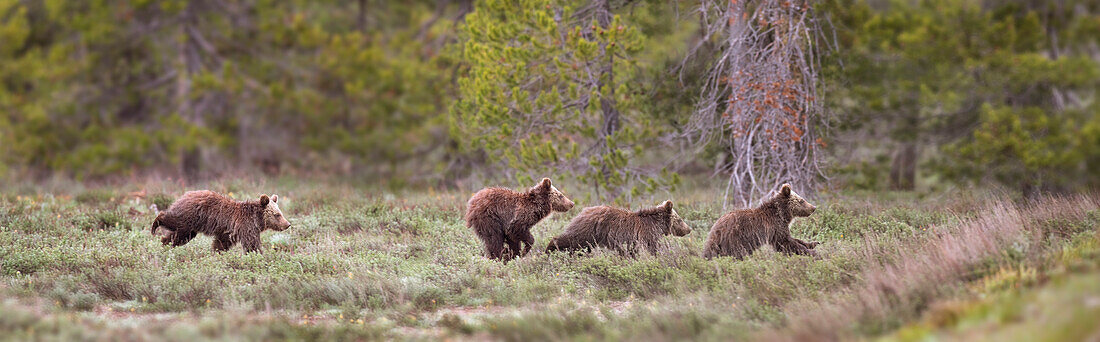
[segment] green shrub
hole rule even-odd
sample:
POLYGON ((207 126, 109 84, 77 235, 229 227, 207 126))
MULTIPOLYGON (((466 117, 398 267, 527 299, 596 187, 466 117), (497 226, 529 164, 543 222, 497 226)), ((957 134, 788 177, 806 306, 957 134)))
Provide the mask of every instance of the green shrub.
POLYGON ((129 230, 131 227, 125 215, 119 210, 104 210, 88 214, 82 214, 74 219, 73 225, 78 228, 88 231, 118 229, 124 229, 129 230))
POLYGON ((115 193, 102 189, 89 189, 91 190, 86 190, 76 195, 75 199, 78 203, 86 205, 102 205, 110 203, 115 197, 115 193))
POLYGON ((158 210, 162 211, 166 210, 173 204, 175 200, 172 196, 165 194, 161 193, 157 193, 150 196, 149 197, 150 202, 156 206, 158 210))

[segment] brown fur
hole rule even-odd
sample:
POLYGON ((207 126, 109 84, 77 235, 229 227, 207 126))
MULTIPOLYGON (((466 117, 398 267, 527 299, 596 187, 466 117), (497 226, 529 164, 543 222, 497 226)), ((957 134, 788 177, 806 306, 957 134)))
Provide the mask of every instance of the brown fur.
POLYGON ((713 226, 705 243, 703 256, 709 259, 720 256, 730 256, 740 259, 750 254, 765 243, 771 244, 777 251, 787 254, 816 255, 813 249, 819 242, 806 242, 790 236, 789 225, 794 217, 805 217, 813 213, 816 208, 792 191, 789 184, 784 184, 778 194, 765 202, 759 208, 732 211, 721 217, 713 226))
POLYGON ((170 206, 167 210, 160 212, 152 224, 152 231, 155 235, 158 227, 168 232, 162 239, 162 244, 174 246, 183 246, 200 233, 214 237, 212 248, 219 252, 227 250, 239 242, 247 253, 261 250, 260 232, 269 229, 280 231, 289 229, 290 225, 277 206, 278 196, 273 196, 269 199, 267 195, 262 195, 259 200, 239 202, 211 191, 203 190, 187 192, 170 206))
POLYGON ((588 207, 570 222, 564 233, 552 239, 546 251, 562 250, 569 251, 583 250, 590 251, 593 246, 613 249, 624 255, 635 255, 640 248, 651 254, 655 254, 658 249, 658 243, 662 236, 669 235, 684 236, 690 233, 691 229, 675 211, 671 201, 666 201, 662 205, 633 212, 607 206, 588 207))
POLYGON ((546 217, 553 211, 564 212, 570 210, 575 204, 554 187, 548 178, 543 178, 539 184, 524 193, 502 188, 488 188, 479 191, 469 200, 465 220, 468 227, 472 228, 485 245, 485 252, 489 258, 506 262, 516 257, 525 255, 534 243, 534 239, 530 232, 531 227, 546 217), (524 245, 521 251, 520 244, 524 245))

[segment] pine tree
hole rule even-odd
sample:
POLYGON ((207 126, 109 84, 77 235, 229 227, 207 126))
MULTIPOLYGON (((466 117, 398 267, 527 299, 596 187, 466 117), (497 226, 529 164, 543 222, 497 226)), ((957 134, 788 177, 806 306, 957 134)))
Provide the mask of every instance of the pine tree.
POLYGON ((541 175, 562 172, 574 175, 583 183, 592 185, 600 196, 608 198, 635 195, 678 182, 676 175, 665 173, 660 177, 652 177, 653 172, 634 167, 631 161, 644 153, 644 144, 659 133, 639 111, 639 99, 630 92, 626 82, 635 71, 633 57, 647 42, 637 29, 614 13, 606 1, 583 2, 542 0, 496 1, 479 2, 475 11, 468 16, 463 31, 462 59, 468 64, 468 70, 459 80, 459 98, 452 108, 451 132, 464 151, 483 153, 492 165, 498 165, 505 175, 524 182, 541 175))

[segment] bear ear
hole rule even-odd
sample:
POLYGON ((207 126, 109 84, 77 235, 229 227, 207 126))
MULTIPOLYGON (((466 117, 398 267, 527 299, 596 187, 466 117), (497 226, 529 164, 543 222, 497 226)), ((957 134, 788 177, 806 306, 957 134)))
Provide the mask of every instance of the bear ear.
POLYGON ((781 188, 780 192, 783 196, 788 197, 791 195, 791 185, 788 183, 784 183, 781 188))
POLYGON ((261 195, 260 200, 261 207, 262 206, 267 206, 269 203, 269 199, 267 195, 261 195))
POLYGON ((271 200, 271 202, 276 203, 277 203, 278 199, 278 196, 276 195, 272 195, 271 200))
POLYGON ((670 200, 666 200, 663 204, 662 202, 661 208, 667 210, 665 211, 671 212, 673 209, 673 204, 670 200))
POLYGON ((548 190, 552 187, 551 180, 548 178, 543 178, 540 182, 538 186, 538 188, 546 190, 548 190))

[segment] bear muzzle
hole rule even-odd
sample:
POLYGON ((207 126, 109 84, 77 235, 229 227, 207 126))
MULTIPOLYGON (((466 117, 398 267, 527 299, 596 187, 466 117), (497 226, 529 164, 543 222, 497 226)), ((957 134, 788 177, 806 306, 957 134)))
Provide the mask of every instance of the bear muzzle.
POLYGON ((575 203, 567 200, 563 203, 557 203, 552 206, 554 211, 565 212, 566 212, 572 209, 575 205, 575 203))

